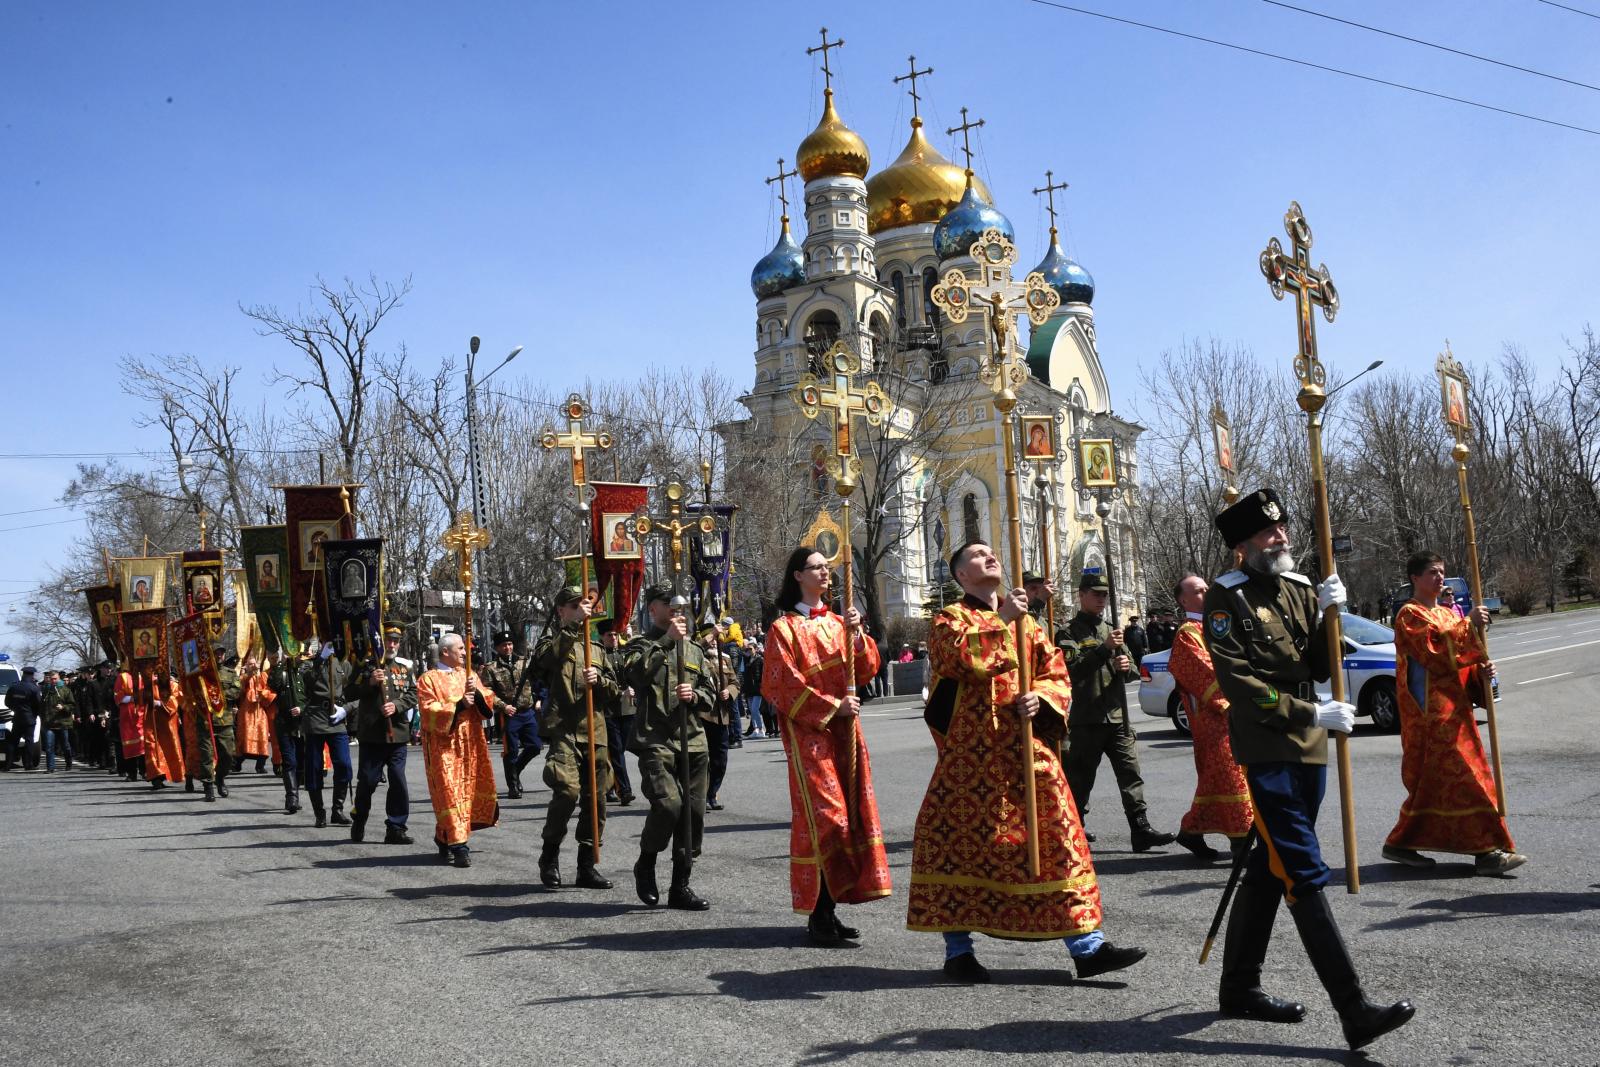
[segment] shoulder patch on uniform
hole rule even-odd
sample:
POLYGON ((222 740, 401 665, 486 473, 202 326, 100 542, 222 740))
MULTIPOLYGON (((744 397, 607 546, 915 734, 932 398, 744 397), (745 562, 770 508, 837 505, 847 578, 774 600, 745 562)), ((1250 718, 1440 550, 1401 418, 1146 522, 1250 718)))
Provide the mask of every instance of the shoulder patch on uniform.
POLYGON ((1219 609, 1209 613, 1207 622, 1209 631, 1214 638, 1224 638, 1231 632, 1232 618, 1228 611, 1219 609))
POLYGON ((1225 573, 1217 577, 1214 584, 1230 589, 1243 585, 1248 581, 1248 575, 1241 570, 1236 569, 1225 573))
POLYGON ((1313 586, 1314 584, 1310 578, 1297 572, 1290 571, 1282 573, 1281 577, 1308 586, 1313 586))

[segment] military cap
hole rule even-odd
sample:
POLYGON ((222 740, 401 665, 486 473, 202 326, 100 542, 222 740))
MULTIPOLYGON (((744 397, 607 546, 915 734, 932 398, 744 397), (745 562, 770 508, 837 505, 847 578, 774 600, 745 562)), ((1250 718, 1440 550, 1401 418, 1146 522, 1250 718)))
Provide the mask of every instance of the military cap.
POLYGON ((1022 573, 1022 581, 1024 585, 1040 582, 1044 581, 1043 577, 1034 571, 1025 569, 1022 573))
POLYGON ((1244 497, 1215 517, 1215 524, 1225 543, 1231 548, 1240 544, 1273 525, 1288 520, 1279 495, 1272 488, 1264 488, 1244 497))
POLYGON ((1106 577, 1103 573, 1085 572, 1081 575, 1078 587, 1080 591, 1091 590, 1109 592, 1110 586, 1106 577))
POLYGON ((493 633, 491 639, 492 644, 497 645, 514 642, 514 637, 512 631, 508 630, 501 630, 493 633))
POLYGON ((581 601, 584 597, 583 591, 576 586, 566 586, 560 590, 556 597, 556 606, 561 607, 581 601))
POLYGON ((35 666, 23 666, 21 673, 23 676, 37 674, 35 666))
POLYGON ((665 601, 670 602, 673 597, 671 586, 664 584, 658 584, 647 587, 643 594, 643 600, 646 605, 658 601, 665 601))
POLYGON ((403 636, 403 630, 398 626, 391 625, 384 630, 384 634, 386 638, 399 638, 403 636))

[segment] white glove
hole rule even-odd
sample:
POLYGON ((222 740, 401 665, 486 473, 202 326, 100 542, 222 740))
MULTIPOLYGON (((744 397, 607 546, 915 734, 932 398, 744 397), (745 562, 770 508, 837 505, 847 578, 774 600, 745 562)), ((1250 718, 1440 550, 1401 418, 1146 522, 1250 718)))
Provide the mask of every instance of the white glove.
POLYGON ((338 724, 344 721, 347 716, 347 707, 337 704, 333 706, 333 711, 330 717, 330 724, 338 724))
POLYGON ((1331 700, 1316 705, 1315 722, 1318 727, 1337 733, 1350 734, 1353 730, 1356 709, 1352 704, 1331 700))
POLYGON ((1347 593, 1342 581, 1336 573, 1328 577, 1316 587, 1317 603, 1318 614, 1324 613, 1331 606, 1337 606, 1343 608, 1347 602, 1347 593))

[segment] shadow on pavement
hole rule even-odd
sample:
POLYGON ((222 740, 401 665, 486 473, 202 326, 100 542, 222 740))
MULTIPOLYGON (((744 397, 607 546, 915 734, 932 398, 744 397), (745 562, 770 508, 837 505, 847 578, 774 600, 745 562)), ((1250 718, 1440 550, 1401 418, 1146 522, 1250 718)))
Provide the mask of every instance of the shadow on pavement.
POLYGON ((1097 875, 1112 874, 1127 874, 1154 871, 1179 871, 1196 873, 1213 870, 1217 872, 1219 888, 1227 876, 1228 866, 1221 858, 1211 862, 1200 860, 1187 851, 1134 853, 1130 851, 1116 850, 1101 852, 1091 845, 1091 854, 1097 875))
MULTIPOLYGON (((804 923, 791 925, 641 930, 587 935, 526 947, 537 951, 610 951, 643 952, 691 950, 740 950, 797 947, 807 944, 804 923)), ((643 913, 650 910, 639 904, 620 906, 623 910, 643 913)))
POLYGON ((621 990, 610 993, 589 995, 577 994, 563 996, 540 998, 525 1002, 525 1007, 554 1006, 601 1001, 618 1001, 651 1000, 692 997, 715 996, 715 993, 705 992, 653 990, 621 990))
POLYGON ((1600 908, 1600 892, 1508 892, 1501 894, 1478 894, 1448 899, 1442 898, 1419 902, 1410 906, 1407 914, 1373 924, 1368 929, 1407 929, 1439 922, 1453 922, 1473 919, 1533 916, 1566 915, 1600 908))
MULTIPOLYGON (((1399 863, 1385 862, 1371 865, 1365 865, 1360 868, 1362 885, 1375 884, 1460 880, 1476 877, 1472 863, 1443 862, 1432 868, 1425 869, 1413 868, 1399 863)), ((1335 871, 1336 883, 1342 886, 1347 884, 1342 871, 1335 871)))
POLYGON ((392 851, 333 860, 315 860, 311 866, 321 869, 336 870, 399 867, 417 867, 421 866, 444 867, 435 852, 412 851, 407 852, 392 851))
POLYGON ((710 820, 714 813, 708 812, 704 833, 708 835, 716 833, 753 832, 790 829, 791 821, 756 823, 743 823, 713 824, 710 820))
POLYGON ((1318 1049, 1265 1042, 1196 1039, 1194 1035, 1219 1019, 1215 1012, 1187 1012, 1158 1017, 1142 1015, 1127 1019, 1047 1020, 1002 1023, 973 1029, 918 1029, 889 1034, 867 1042, 839 1041, 813 1045, 796 1062, 809 1065, 837 1063, 865 1055, 911 1055, 946 1052, 1003 1054, 1018 1053, 1049 1053, 1070 1054, 1091 1051, 1099 1058, 1119 1053, 1141 1056, 1157 1052, 1183 1054, 1189 1063, 1212 1057, 1260 1057, 1270 1062, 1303 1061, 1378 1064, 1369 1056, 1340 1049, 1318 1049))

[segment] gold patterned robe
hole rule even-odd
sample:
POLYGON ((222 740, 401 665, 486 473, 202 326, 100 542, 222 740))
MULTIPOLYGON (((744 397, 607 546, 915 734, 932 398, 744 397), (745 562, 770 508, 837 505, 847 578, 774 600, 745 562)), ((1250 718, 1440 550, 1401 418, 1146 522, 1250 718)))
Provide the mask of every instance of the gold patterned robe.
MULTIPOLYGON (((482 715, 472 706, 456 714, 457 704, 466 693, 467 676, 463 671, 442 668, 425 672, 417 682, 426 775, 437 824, 435 840, 450 846, 466 843, 472 831, 497 825, 498 817, 496 785, 490 761, 482 715)), ((493 693, 484 687, 484 698, 493 706, 493 693)))
POLYGON ((168 682, 149 692, 144 728, 145 771, 148 781, 163 778, 169 782, 180 782, 186 777, 186 766, 180 719, 183 697, 181 688, 174 679, 169 678, 168 682), (157 698, 163 702, 159 708, 153 704, 157 698))
POLYGON ((1032 668, 1031 689, 1042 701, 1034 723, 1032 786, 1037 797, 1041 875, 1030 877, 1027 864, 1025 775, 1021 747, 1021 723, 1009 706, 1018 694, 1018 657, 1011 627, 986 605, 970 596, 936 615, 928 641, 933 678, 926 716, 938 750, 937 764, 916 822, 907 928, 930 932, 973 931, 1007 939, 1044 940, 1092 932, 1102 925, 1098 886, 1082 824, 1056 752, 1070 704, 1071 687, 1063 657, 1031 617, 1023 617, 1024 651, 1032 668))
POLYGON ((271 723, 275 714, 276 696, 269 686, 266 671, 257 671, 243 684, 235 725, 236 747, 241 758, 261 758, 272 754, 271 723))

